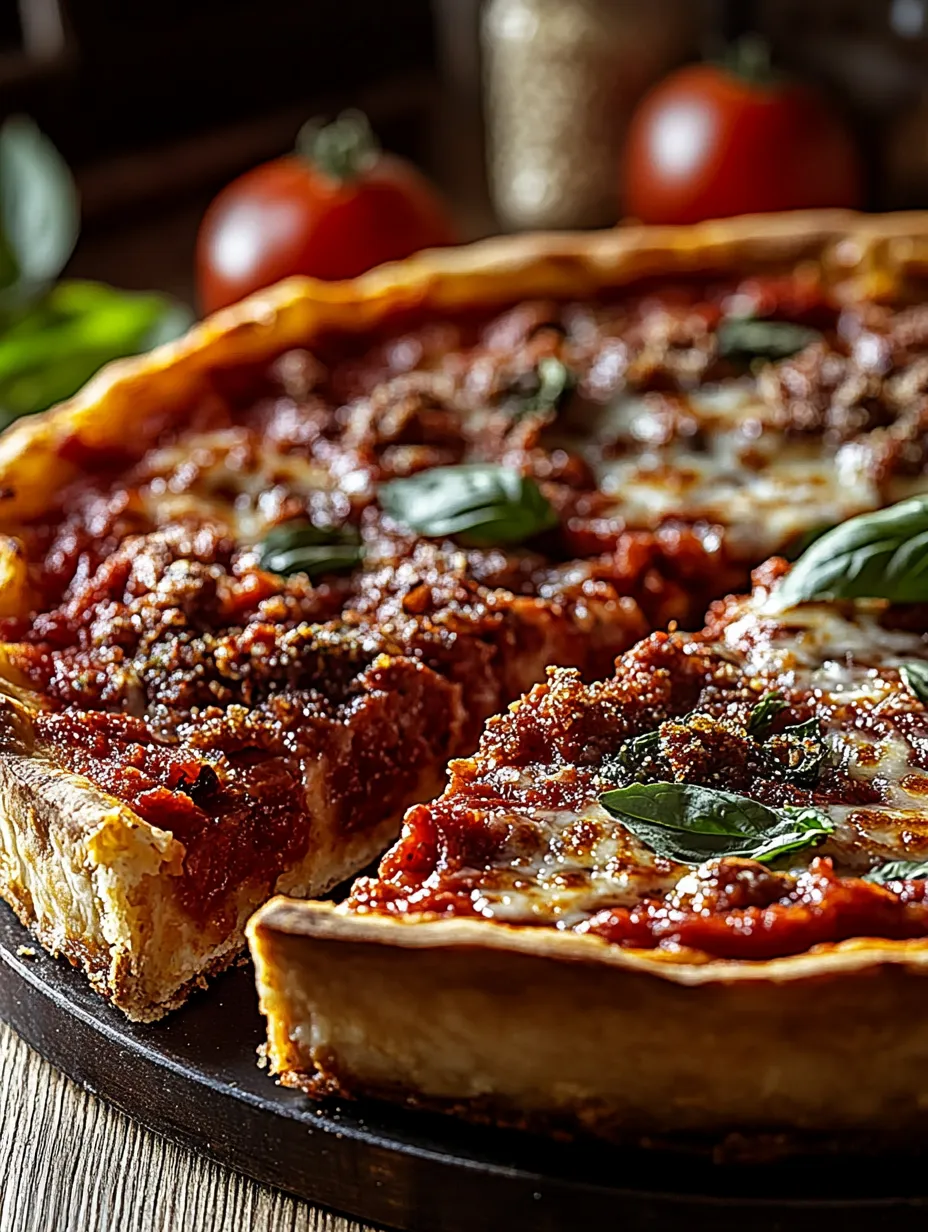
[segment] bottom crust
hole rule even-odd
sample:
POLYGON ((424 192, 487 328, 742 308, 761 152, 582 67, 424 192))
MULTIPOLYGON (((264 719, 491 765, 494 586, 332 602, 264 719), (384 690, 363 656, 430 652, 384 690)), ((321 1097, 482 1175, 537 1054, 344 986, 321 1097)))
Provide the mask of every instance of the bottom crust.
POLYGON ((784 1143, 818 1139, 928 1141, 928 989, 923 952, 906 943, 849 943, 827 955, 764 964, 714 963, 701 966, 654 961, 598 942, 537 929, 496 927, 476 921, 422 922, 351 916, 329 905, 277 900, 264 907, 248 926, 263 1011, 268 1018, 268 1056, 272 1074, 312 1095, 368 1095, 549 1133, 590 1134, 622 1143, 685 1135, 784 1143))

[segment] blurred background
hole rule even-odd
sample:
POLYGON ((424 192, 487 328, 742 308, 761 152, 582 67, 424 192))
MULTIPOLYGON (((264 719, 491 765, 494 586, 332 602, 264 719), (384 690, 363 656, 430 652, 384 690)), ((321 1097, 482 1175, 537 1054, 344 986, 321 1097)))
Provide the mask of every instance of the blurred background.
POLYGON ((0 119, 26 115, 0 132, 0 424, 65 396, 107 358, 143 349, 181 330, 197 311, 213 309, 282 273, 301 271, 336 278, 426 245, 525 228, 608 226, 629 218, 675 223, 747 211, 825 205, 886 209, 928 206, 928 0, 388 0, 162 0, 157 5, 110 0, 0 0, 0 119), (333 117, 346 107, 363 110, 382 147, 411 161, 426 178, 416 188, 404 163, 401 214, 368 189, 380 155, 356 120, 317 147, 317 133, 303 131, 300 157, 286 159, 310 116, 333 117), (303 250, 282 251, 290 208, 302 210, 303 250), (54 357, 74 354, 74 362, 50 382, 45 375, 54 357), (113 299, 113 288, 163 293, 160 298, 113 299), (200 228, 208 205, 232 181, 206 230, 200 228), (270 160, 273 171, 239 183, 238 176, 270 160), (231 264, 251 278, 226 279, 231 264))
POLYGON ((487 0, 164 0, 156 5, 107 0, 3 0, 0 4, 0 111, 32 114, 75 171, 83 206, 83 229, 69 272, 138 287, 159 287, 193 302, 193 248, 198 221, 214 192, 243 169, 290 149, 300 125, 309 116, 353 105, 365 109, 385 146, 413 156, 444 188, 467 238, 508 227, 592 225, 614 221, 622 210, 612 191, 621 139, 638 98, 674 66, 698 57, 712 57, 746 28, 766 36, 776 63, 826 91, 855 134, 866 169, 865 204, 872 209, 928 204, 928 4, 920 0, 735 0, 487 0), (493 197, 488 193, 487 164, 492 168, 493 197))

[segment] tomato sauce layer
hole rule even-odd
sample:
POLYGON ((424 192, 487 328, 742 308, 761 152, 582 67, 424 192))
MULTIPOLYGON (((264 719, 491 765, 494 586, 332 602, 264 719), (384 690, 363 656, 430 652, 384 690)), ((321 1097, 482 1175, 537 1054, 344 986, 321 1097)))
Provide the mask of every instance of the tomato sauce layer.
MULTIPOLYGON (((548 664, 577 665, 588 679, 608 674, 615 656, 653 628, 675 621, 697 628, 710 601, 745 584, 751 567, 807 532, 862 506, 884 503, 925 466, 926 430, 918 396, 928 356, 928 314, 924 309, 830 303, 812 274, 648 284, 588 301, 530 300, 500 311, 425 320, 417 312, 364 339, 327 336, 262 368, 240 366, 214 372, 183 420, 105 447, 74 434, 61 443, 62 454, 83 472, 21 536, 27 568, 21 611, 0 621, 5 660, 18 686, 41 696, 38 735, 51 759, 95 782, 184 843, 184 900, 205 914, 252 869, 267 882, 311 848, 315 802, 306 786, 324 765, 338 832, 371 825, 412 793, 423 768, 473 749, 483 721, 538 680, 548 664), (520 545, 479 546, 413 531, 379 504, 381 484, 432 469, 463 464, 505 466, 532 478, 556 515, 550 527, 520 545), (262 551, 269 533, 291 524, 358 537, 361 561, 352 571, 273 573, 262 551), (731 343, 731 326, 747 316, 767 329, 757 354, 731 343), (781 326, 798 328, 798 350, 784 348, 781 326)), ((686 775, 718 759, 749 785, 751 770, 717 732, 713 750, 668 732, 667 754, 686 775)), ((651 707, 655 675, 611 733, 591 737, 590 756, 651 707)), ((552 731, 521 734, 542 760, 552 731)), ((791 795, 774 783, 762 789, 773 799, 791 795)))
POLYGON ((358 881, 348 909, 400 916, 461 916, 589 934, 621 947, 669 950, 681 956, 760 961, 854 938, 908 939, 928 936, 928 840, 928 710, 907 684, 900 665, 928 658, 928 611, 921 609, 811 603, 772 617, 764 606, 787 566, 781 561, 756 572, 754 596, 718 604, 701 635, 654 634, 620 657, 614 678, 586 685, 575 672, 558 672, 510 713, 491 721, 475 758, 453 764, 450 786, 438 801, 409 811, 401 840, 382 860, 378 878, 358 881), (711 854, 695 866, 671 840, 659 849, 607 805, 614 788, 662 783, 683 784, 762 804, 774 819, 778 810, 810 810, 823 824, 817 836, 767 863, 742 855, 711 854), (761 699, 777 699, 761 734, 755 720, 761 699))

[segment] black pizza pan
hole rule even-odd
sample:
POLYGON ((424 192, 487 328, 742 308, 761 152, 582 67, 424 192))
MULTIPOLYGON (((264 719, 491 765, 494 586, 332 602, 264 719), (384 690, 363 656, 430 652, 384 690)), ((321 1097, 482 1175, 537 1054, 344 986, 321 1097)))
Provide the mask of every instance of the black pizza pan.
POLYGON ((699 1153, 552 1142, 530 1135, 483 1128, 372 1102, 314 1104, 299 1093, 277 1086, 255 1062, 262 1031, 250 969, 230 971, 160 1024, 131 1024, 92 992, 81 974, 44 953, 6 907, 0 903, 0 1016, 53 1065, 145 1126, 263 1182, 366 1221, 412 1232, 502 1232, 603 1229, 649 1232, 685 1226, 689 1232, 818 1232, 840 1218, 843 1232, 874 1227, 874 1219, 891 1218, 913 1228, 928 1217, 928 1174, 923 1159, 866 1160, 837 1155, 754 1164, 719 1164, 699 1153))

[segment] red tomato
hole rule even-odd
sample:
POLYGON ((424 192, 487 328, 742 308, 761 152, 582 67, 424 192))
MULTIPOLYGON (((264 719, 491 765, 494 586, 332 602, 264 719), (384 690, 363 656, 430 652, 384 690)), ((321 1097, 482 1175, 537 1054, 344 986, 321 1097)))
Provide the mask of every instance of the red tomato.
POLYGON ((309 275, 328 280, 351 278, 384 261, 403 258, 420 249, 454 243, 457 238, 446 207, 428 181, 406 160, 380 152, 364 117, 349 113, 326 127, 303 132, 298 153, 259 166, 230 183, 212 202, 199 229, 196 258, 198 291, 202 309, 209 313, 292 274, 309 275))
POLYGON ((626 213, 649 223, 683 223, 747 213, 821 207, 858 207, 861 200, 861 170, 856 148, 840 120, 818 94, 801 84, 768 75, 756 81, 721 66, 697 63, 671 74, 644 98, 632 118, 623 157, 621 189, 626 213))

